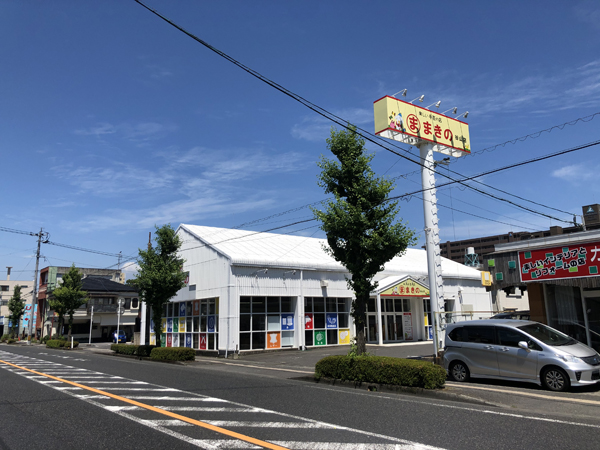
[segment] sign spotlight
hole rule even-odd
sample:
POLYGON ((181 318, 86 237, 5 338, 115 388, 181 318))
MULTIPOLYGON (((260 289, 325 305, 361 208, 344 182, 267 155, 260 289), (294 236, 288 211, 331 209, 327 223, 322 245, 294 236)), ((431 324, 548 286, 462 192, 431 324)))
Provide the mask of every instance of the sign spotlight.
POLYGON ((458 108, 456 107, 452 107, 454 108, 451 108, 441 113, 442 114, 448 113, 447 112, 452 110, 452 114, 457 114, 457 110, 458 108))
POLYGON ((400 94, 404 97, 406 97, 407 91, 407 89, 402 89, 404 90, 399 91, 392 95, 392 97, 395 97, 397 94, 402 93, 400 94))
POLYGON ((441 101, 439 101, 426 107, 426 109, 428 109, 432 106, 435 106, 436 108, 440 108, 439 107, 441 103, 441 101))
POLYGON ((419 100, 419 102, 423 102, 423 101, 425 97, 425 95, 421 95, 421 96, 416 98, 408 103, 411 103, 411 105, 414 101, 419 100))

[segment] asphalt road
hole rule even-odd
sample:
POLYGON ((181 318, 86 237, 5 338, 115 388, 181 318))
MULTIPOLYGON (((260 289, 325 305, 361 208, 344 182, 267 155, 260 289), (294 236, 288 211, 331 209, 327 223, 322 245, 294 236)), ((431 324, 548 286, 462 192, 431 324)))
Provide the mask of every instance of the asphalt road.
MULTIPOLYGON (((431 447, 453 449, 566 449, 597 449, 600 432, 600 416, 586 410, 581 414, 564 413, 562 402, 532 397, 531 402, 540 402, 537 412, 519 408, 482 405, 395 393, 375 392, 301 381, 302 365, 260 369, 260 361, 244 361, 247 367, 226 361, 203 359, 190 365, 168 364, 122 358, 83 351, 68 352, 37 347, 1 345, 0 353, 0 449, 165 448, 270 448, 327 449, 394 449, 431 447)), ((543 395, 533 389, 532 394, 543 395)))

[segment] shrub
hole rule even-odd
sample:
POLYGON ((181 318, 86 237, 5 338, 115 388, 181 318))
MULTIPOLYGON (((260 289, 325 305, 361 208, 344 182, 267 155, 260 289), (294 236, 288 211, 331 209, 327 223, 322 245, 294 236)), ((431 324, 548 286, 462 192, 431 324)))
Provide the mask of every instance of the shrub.
POLYGON ((152 349, 150 355, 151 359, 155 360, 168 361, 191 361, 195 360, 196 353, 194 349, 183 347, 157 347, 152 349))
POLYGON ((432 389, 440 388, 444 386, 447 375, 445 369, 430 362, 417 360, 375 356, 360 356, 356 357, 340 355, 329 356, 318 361, 315 367, 315 378, 319 379, 323 377, 350 381, 394 385, 432 389))
POLYGON ((12 344, 16 342, 17 340, 13 338, 9 338, 6 340, 7 344, 12 344))
POLYGON ((0 342, 6 342, 9 338, 9 334, 5 334, 0 337, 0 342))
POLYGON ((41 340, 42 343, 44 344, 48 343, 46 342, 51 338, 47 335, 45 336, 43 336, 41 340))
MULTIPOLYGON (((65 348, 70 349, 71 347, 71 342, 65 339, 49 339, 46 343, 47 348, 65 348)), ((78 341, 73 341, 73 348, 74 348, 78 347, 79 343, 78 341)))
POLYGON ((131 355, 142 357, 149 357, 152 349, 153 349, 157 346, 151 345, 142 345, 116 344, 111 344, 111 350, 118 354, 131 355))

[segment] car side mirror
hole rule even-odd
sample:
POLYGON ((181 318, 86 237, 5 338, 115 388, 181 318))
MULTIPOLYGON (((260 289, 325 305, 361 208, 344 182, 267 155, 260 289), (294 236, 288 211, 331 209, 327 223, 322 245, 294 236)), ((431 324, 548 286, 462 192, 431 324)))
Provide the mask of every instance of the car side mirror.
POLYGON ((518 347, 519 347, 528 351, 530 350, 528 346, 527 342, 523 341, 519 341, 521 342, 518 342, 518 347))

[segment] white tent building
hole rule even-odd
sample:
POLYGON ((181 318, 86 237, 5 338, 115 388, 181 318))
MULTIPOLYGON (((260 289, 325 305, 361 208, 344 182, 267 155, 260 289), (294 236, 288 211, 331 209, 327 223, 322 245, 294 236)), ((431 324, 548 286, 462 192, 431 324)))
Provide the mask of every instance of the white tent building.
MULTIPOLYGON (((226 352, 347 344, 355 334, 354 324, 349 313, 353 296, 346 283, 347 270, 323 250, 326 240, 306 237, 181 224, 177 231, 183 243, 180 252, 185 261, 183 270, 189 273, 189 284, 179 292, 164 311, 163 327, 165 346, 186 346, 202 350, 226 352)), ((380 285, 368 304, 366 335, 367 341, 375 344, 432 339, 427 270, 426 251, 419 249, 408 249, 405 254, 390 261, 376 278, 380 285)), ((442 271, 447 312, 454 311, 465 312, 490 310, 490 296, 482 285, 479 271, 442 258, 442 271)))

